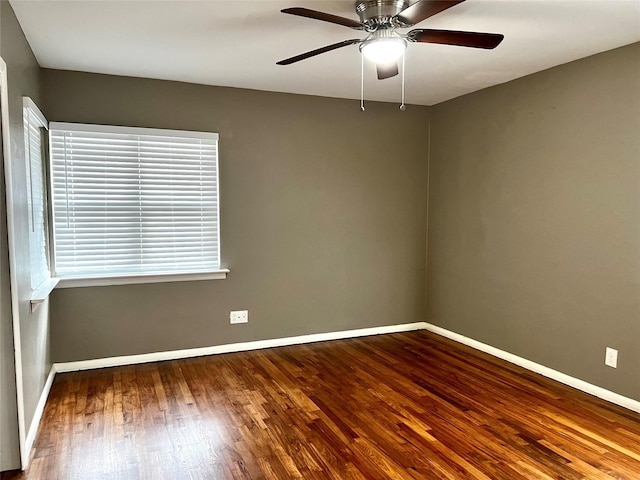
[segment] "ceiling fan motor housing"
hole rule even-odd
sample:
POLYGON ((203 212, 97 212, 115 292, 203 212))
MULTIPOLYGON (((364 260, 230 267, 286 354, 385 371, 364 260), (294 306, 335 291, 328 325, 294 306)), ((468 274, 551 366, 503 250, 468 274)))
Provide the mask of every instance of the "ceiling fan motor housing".
POLYGON ((409 0, 367 0, 356 2, 356 9, 361 21, 369 31, 381 28, 393 28, 393 18, 406 8, 409 4, 409 0))

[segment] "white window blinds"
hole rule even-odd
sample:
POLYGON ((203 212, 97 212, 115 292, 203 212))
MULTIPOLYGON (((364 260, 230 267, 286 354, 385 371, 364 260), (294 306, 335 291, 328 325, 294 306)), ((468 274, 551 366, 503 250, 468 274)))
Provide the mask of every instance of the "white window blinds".
POLYGON ((53 201, 55 273, 60 278, 78 278, 208 272, 219 269, 219 234, 217 133, 210 133, 59 123, 51 122, 50 127, 50 141, 53 201))
POLYGON ((48 246, 48 234, 47 197, 45 168, 45 147, 47 122, 31 99, 24 97, 23 104, 23 124, 25 139, 25 157, 28 163, 26 167, 27 177, 27 199, 29 219, 29 246, 30 256, 31 290, 37 290, 50 276, 48 246))

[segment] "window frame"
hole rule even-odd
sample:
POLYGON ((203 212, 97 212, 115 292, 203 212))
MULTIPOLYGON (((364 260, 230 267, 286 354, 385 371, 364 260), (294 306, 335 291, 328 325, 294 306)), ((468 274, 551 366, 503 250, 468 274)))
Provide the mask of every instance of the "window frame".
MULTIPOLYGON (((219 170, 219 151, 216 147, 216 161, 215 178, 217 200, 216 205, 218 248, 218 268, 203 270, 167 272, 146 272, 123 273, 69 276, 61 277, 56 274, 56 264, 55 203, 53 196, 54 189, 53 160, 53 154, 48 156, 48 165, 51 172, 49 176, 50 206, 51 228, 51 270, 58 280, 58 288, 66 288, 154 283, 221 279, 225 279, 230 270, 222 267, 221 244, 220 195, 219 170)), ((60 122, 50 122, 49 135, 49 145, 51 145, 52 131, 80 131, 86 133, 96 133, 161 136, 175 136, 185 138, 215 139, 217 144, 219 137, 218 133, 136 127, 60 122)))
POLYGON ((31 285, 31 293, 30 298, 31 310, 35 311, 39 305, 45 301, 59 282, 53 273, 52 264, 52 236, 49 193, 50 178, 49 171, 48 138, 49 123, 31 97, 23 96, 23 131, 26 165, 25 167, 28 197, 27 202, 29 238, 29 258, 31 285), (37 127, 47 131, 42 133, 41 142, 41 167, 43 207, 44 249, 47 268, 46 274, 40 282, 34 286, 33 282, 32 241, 32 236, 34 232, 33 177, 30 137, 31 115, 37 122, 37 127))

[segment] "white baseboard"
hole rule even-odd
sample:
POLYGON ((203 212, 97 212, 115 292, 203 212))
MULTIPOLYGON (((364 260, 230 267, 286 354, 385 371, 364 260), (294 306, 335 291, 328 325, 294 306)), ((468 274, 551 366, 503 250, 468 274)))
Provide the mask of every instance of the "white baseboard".
POLYGON ((640 413, 640 401, 626 397, 544 366, 513 354, 426 322, 413 323, 306 335, 189 349, 79 361, 53 364, 37 405, 26 439, 26 453, 23 457, 23 470, 28 464, 28 454, 31 450, 51 387, 56 373, 111 367, 219 354, 309 343, 374 335, 404 332, 423 329, 450 339, 509 362, 615 404, 640 413))
MULTIPOLYGON (((640 401, 635 400, 597 386, 513 354, 426 322, 413 323, 315 334, 239 343, 189 349, 142 354, 54 364, 52 369, 56 372, 67 372, 179 359, 292 345, 373 335, 403 332, 424 329, 504 360, 615 404, 640 413, 640 401)), ((43 407, 52 377, 48 381, 38 407, 43 407)), ((33 426, 28 433, 32 443, 37 428, 33 426)))
POLYGON ((428 323, 424 323, 424 328, 429 331, 489 354, 524 368, 597 397, 636 412, 640 412, 640 401, 635 400, 597 386, 542 365, 518 356, 483 343, 437 326, 428 323))
POLYGON ((52 386, 56 371, 55 365, 52 366, 45 383, 35 410, 25 441, 25 452, 22 453, 22 470, 26 469, 28 465, 31 451, 38 429, 44 410, 48 396, 52 386))
POLYGON ((54 364, 55 372, 66 372, 110 367, 179 359, 218 354, 238 352, 284 346, 374 335, 420 330, 425 328, 425 322, 385 326, 298 336, 247 342, 189 349, 142 354, 54 364))

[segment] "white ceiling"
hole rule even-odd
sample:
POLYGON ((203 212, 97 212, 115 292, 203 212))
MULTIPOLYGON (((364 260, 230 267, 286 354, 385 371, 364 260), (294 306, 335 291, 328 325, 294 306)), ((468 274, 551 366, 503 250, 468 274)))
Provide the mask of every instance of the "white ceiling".
MULTIPOLYGON (((112 1, 9 0, 41 67, 173 80, 204 84, 345 98, 360 98, 360 56, 356 44, 288 66, 277 66, 276 61, 341 40, 364 37, 364 33, 329 23, 279 13, 282 8, 300 6, 357 19, 353 1, 272 0, 200 1, 112 1)), ((429 105, 607 50, 640 41, 640 0, 469 0, 422 22, 417 27, 502 33, 506 39, 493 51, 442 45, 410 44, 407 50, 406 65, 407 103, 429 105)), ((378 82, 372 65, 365 70, 365 99, 398 102, 400 95, 400 76, 378 82)))

